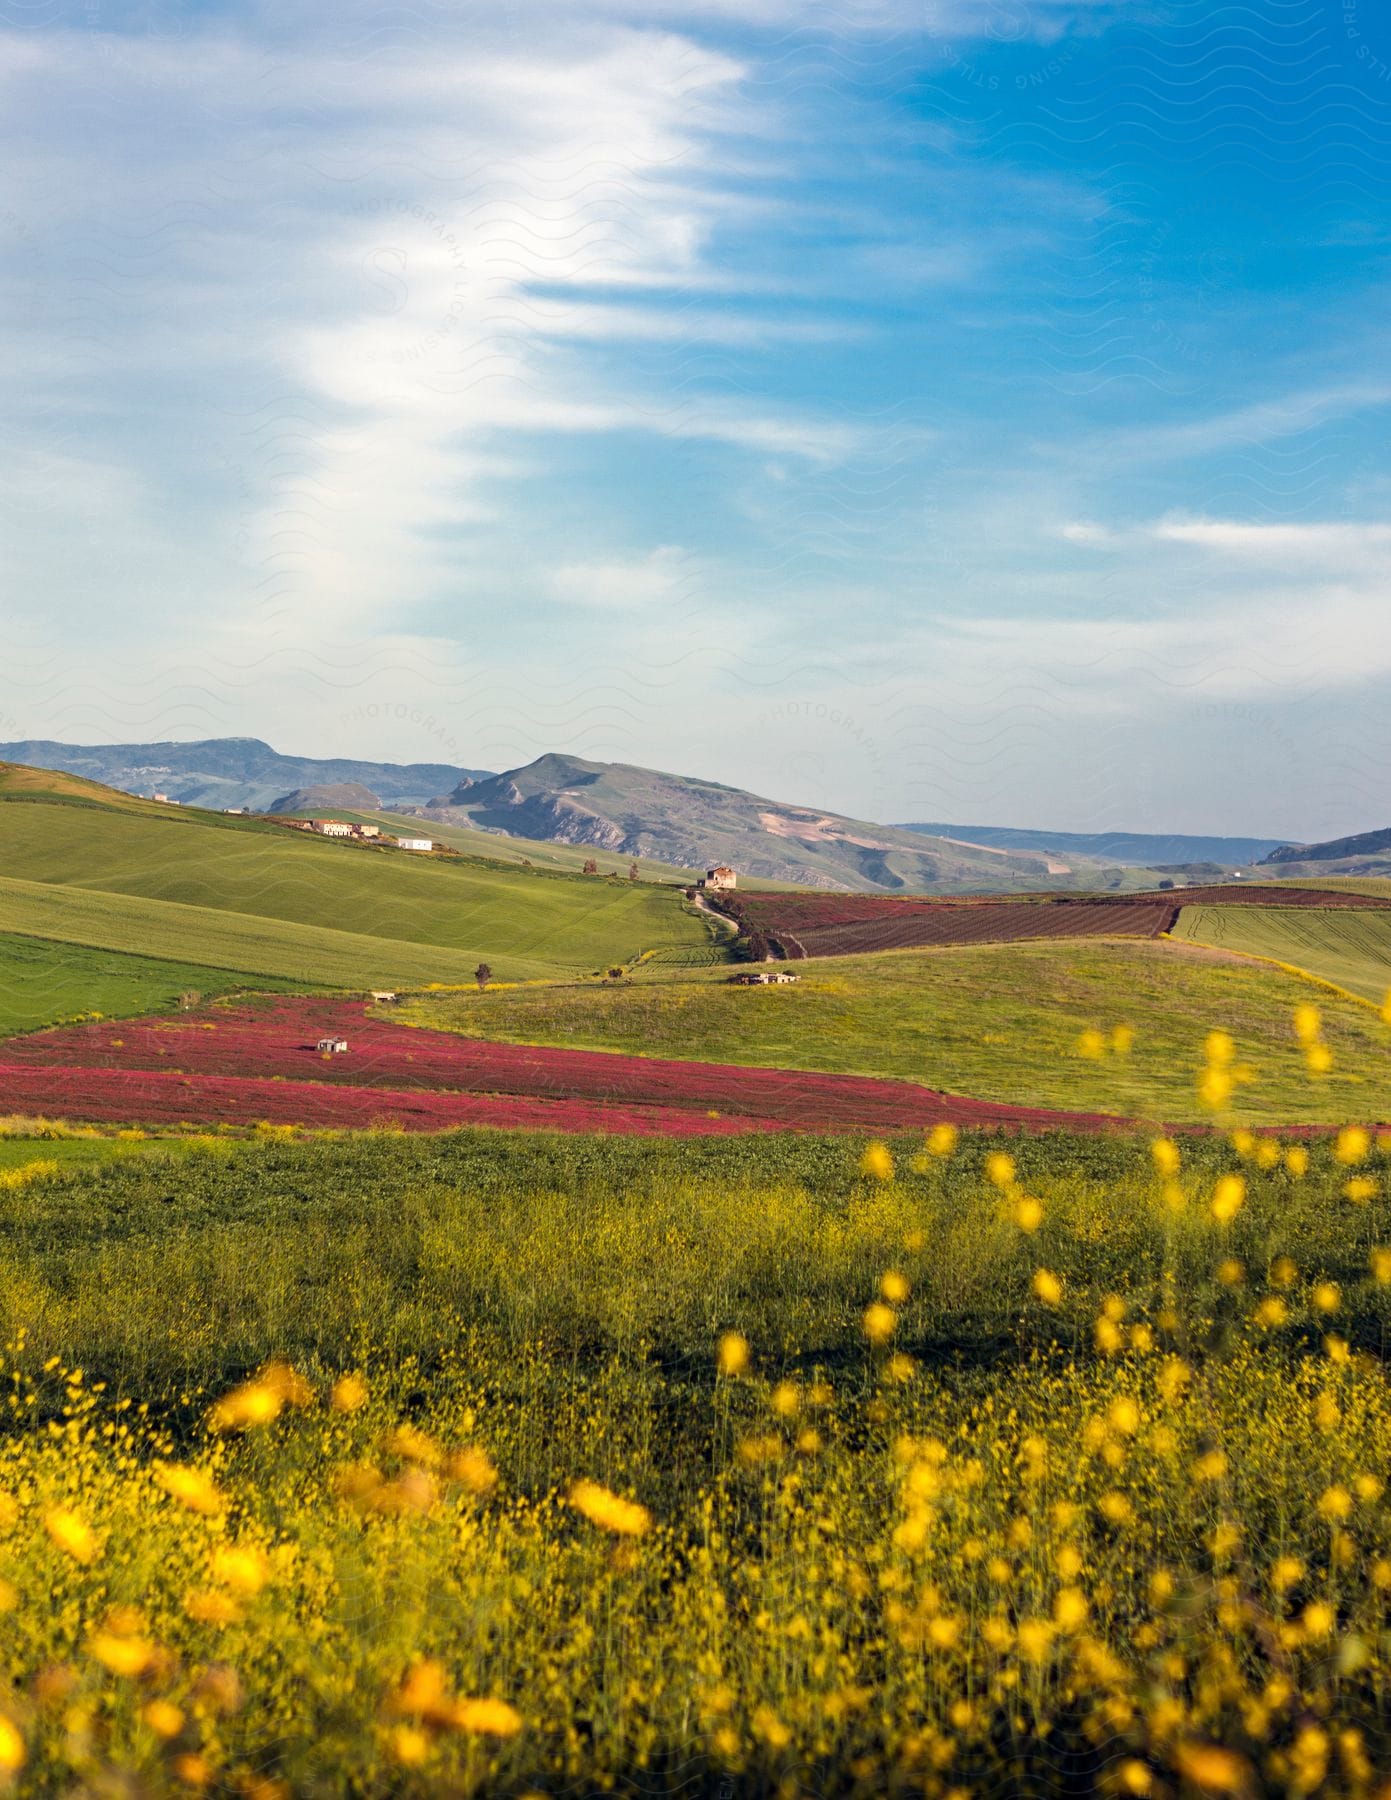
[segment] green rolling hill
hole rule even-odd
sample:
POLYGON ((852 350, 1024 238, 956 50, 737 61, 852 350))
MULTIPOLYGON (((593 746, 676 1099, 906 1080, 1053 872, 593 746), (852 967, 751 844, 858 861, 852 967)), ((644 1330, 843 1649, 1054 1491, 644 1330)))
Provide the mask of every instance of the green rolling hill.
MULTIPOLYGON (((0 933, 256 978, 350 988, 464 983, 483 960, 500 980, 575 978, 652 951, 699 951, 712 941, 708 922, 688 909, 678 888, 461 857, 430 859, 378 847, 326 841, 276 825, 138 800, 75 777, 9 767, 0 767, 0 933)), ((113 985, 138 991, 137 971, 99 978, 89 961, 54 989, 53 1017, 97 1008, 113 985)), ((13 983, 0 946, 0 986, 13 983)))
POLYGON ((895 1077, 986 1099, 1178 1122, 1211 1120, 1196 1091, 1208 1031, 1227 1029, 1255 1070, 1218 1123, 1307 1123, 1391 1117, 1391 1033, 1365 1005, 1333 994, 1317 994, 1299 976, 1259 963, 1215 957, 1173 941, 1059 940, 808 960, 795 986, 757 988, 734 987, 723 969, 676 971, 646 966, 632 983, 556 986, 415 996, 391 1013, 395 1019, 511 1041, 740 1064, 895 1077), (1335 1062, 1328 1077, 1310 1078, 1292 1024, 1294 1008, 1317 997, 1335 1062), (1110 1034, 1123 1025, 1135 1033, 1129 1052, 1114 1050, 1110 1034), (1090 1053, 1082 1038, 1088 1031, 1101 1035, 1090 1053))
POLYGON ((1391 910, 1350 911, 1330 908, 1293 909, 1240 906, 1201 905, 1183 908, 1171 935, 1187 942, 1289 964, 1380 1005, 1391 993, 1391 910))

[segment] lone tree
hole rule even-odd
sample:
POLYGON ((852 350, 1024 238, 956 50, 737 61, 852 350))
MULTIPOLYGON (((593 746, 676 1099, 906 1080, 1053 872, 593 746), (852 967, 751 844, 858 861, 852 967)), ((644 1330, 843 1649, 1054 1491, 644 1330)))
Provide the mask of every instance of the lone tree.
POLYGON ((639 878, 639 866, 637 861, 633 861, 630 865, 628 873, 628 879, 632 882, 636 882, 639 878))
POLYGON ((585 875, 597 875, 597 861, 591 857, 584 862, 582 872, 585 875))
POLYGON ((486 962, 480 962, 475 971, 475 980, 480 991, 485 990, 492 977, 492 970, 486 962))
POLYGON ((620 966, 612 966, 607 971, 609 980, 618 980, 622 978, 624 974, 624 969, 620 966))

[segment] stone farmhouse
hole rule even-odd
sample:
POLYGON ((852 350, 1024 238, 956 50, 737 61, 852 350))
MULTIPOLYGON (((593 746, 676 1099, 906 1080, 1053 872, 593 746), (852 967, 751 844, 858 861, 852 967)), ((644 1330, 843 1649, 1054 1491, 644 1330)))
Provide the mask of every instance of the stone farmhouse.
POLYGON ((705 875, 696 883, 699 888, 707 890, 734 890, 737 886, 737 877, 734 869, 726 865, 716 865, 707 869, 705 875))

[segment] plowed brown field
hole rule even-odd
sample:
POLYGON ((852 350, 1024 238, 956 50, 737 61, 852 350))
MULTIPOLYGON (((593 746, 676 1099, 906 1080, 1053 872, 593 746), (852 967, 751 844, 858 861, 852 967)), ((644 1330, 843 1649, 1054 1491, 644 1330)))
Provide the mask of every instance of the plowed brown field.
POLYGON ((790 893, 724 894, 715 903, 738 922, 757 954, 790 958, 858 954, 887 950, 1078 937, 1153 938, 1172 927, 1181 908, 1195 904, 1254 905, 1299 908, 1386 909, 1388 902, 1378 896, 1292 887, 1232 885, 1097 897, 1054 895, 920 899, 887 896, 790 893))

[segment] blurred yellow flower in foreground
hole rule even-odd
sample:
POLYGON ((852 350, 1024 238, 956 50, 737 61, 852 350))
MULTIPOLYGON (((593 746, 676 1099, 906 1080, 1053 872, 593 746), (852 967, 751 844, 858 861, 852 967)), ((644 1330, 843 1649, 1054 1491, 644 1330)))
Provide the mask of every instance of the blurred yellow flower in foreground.
POLYGON ((171 1496, 193 1511, 209 1516, 215 1516, 227 1510, 228 1501, 205 1471, 191 1465, 161 1464, 154 1468, 155 1479, 171 1496))
POLYGON ((598 1483, 586 1478, 573 1483, 568 1496, 569 1504, 597 1526, 620 1536, 642 1536, 650 1530, 652 1521, 649 1511, 639 1503, 624 1499, 598 1483))
POLYGON ((1063 1293, 1063 1285, 1058 1276, 1046 1268, 1038 1268, 1032 1277, 1032 1290, 1036 1298, 1045 1305, 1052 1307, 1060 1304, 1063 1293))
POLYGON ((0 1714, 0 1772, 13 1773, 22 1768, 26 1761, 26 1745, 20 1730, 8 1716, 0 1714))
POLYGON ((863 1175, 877 1180, 888 1181, 892 1179, 894 1174, 894 1161, 888 1146, 879 1141, 873 1141, 866 1146, 860 1161, 860 1170, 863 1175))
POLYGON ((44 1528, 52 1542, 74 1560, 82 1564, 92 1563, 99 1554, 99 1547, 94 1534, 78 1514, 69 1509, 60 1507, 47 1512, 43 1519, 44 1528))
POLYGON ((886 1341, 893 1335, 897 1322, 897 1316, 891 1307, 881 1302, 877 1302, 870 1305, 865 1311, 863 1317, 863 1327, 866 1335, 872 1343, 881 1343, 886 1341))

